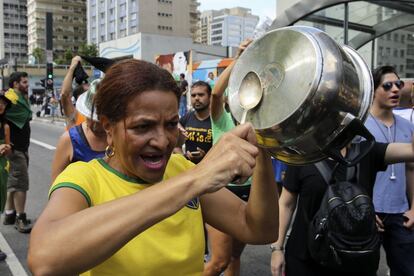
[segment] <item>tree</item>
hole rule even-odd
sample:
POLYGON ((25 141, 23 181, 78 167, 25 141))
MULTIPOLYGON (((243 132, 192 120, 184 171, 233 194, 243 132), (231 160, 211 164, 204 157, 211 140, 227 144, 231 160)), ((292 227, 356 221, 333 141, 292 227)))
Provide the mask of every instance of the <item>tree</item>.
POLYGON ((71 61, 74 56, 72 49, 69 48, 64 52, 63 57, 63 64, 71 64, 71 61))
POLYGON ((89 44, 83 43, 79 46, 78 55, 85 56, 90 56, 95 57, 99 55, 97 46, 94 44, 89 44))
POLYGON ((45 53, 44 49, 38 47, 33 50, 32 54, 35 59, 35 64, 40 64, 45 63, 45 53))

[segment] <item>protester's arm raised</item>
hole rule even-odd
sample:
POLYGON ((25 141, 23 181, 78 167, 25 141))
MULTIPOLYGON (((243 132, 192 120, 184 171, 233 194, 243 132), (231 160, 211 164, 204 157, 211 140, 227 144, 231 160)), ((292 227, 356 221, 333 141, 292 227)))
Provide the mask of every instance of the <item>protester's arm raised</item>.
MULTIPOLYGON (((53 192, 47 205, 32 231, 29 249, 28 260, 29 266, 34 275, 71 275, 78 274, 95 266, 108 258, 138 234, 181 209, 188 201, 205 193, 213 193, 222 188, 233 179, 238 176, 242 179, 248 178, 252 173, 258 149, 245 140, 254 138, 254 130, 250 124, 245 124, 224 135, 222 139, 212 148, 200 164, 178 176, 151 186, 135 194, 117 199, 106 203, 88 208, 88 204, 84 196, 75 189, 65 188, 58 189, 53 192)), ((272 200, 273 207, 277 209, 277 200, 272 200)), ((265 182, 262 189, 269 190, 265 182)), ((266 210, 274 216, 273 210, 266 210)), ((233 213, 234 218, 241 216, 233 213)), ((270 227, 267 231, 274 232, 270 227)))
POLYGON ((82 60, 79 56, 75 56, 72 60, 69 68, 66 74, 62 84, 61 93, 61 102, 63 109, 64 114, 68 119, 68 128, 72 127, 71 126, 71 122, 70 118, 75 118, 75 114, 76 110, 73 105, 72 100, 72 85, 74 72, 78 63, 82 60))
POLYGON ((223 95, 228 85, 229 78, 237 59, 245 49, 253 40, 246 40, 240 44, 238 51, 234 59, 230 64, 220 75, 213 88, 211 98, 211 104, 210 102, 211 110, 211 116, 214 121, 218 120, 224 110, 224 99, 223 95))

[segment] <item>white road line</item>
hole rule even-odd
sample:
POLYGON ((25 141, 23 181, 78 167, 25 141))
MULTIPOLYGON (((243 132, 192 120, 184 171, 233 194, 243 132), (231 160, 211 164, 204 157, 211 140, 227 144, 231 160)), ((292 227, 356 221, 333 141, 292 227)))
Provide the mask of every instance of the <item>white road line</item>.
POLYGON ((56 147, 53 146, 37 140, 32 138, 30 138, 30 140, 31 142, 47 149, 52 150, 56 150, 56 147))
POLYGON ((6 261, 13 276, 26 276, 28 275, 21 264, 9 245, 3 235, 0 232, 0 247, 3 252, 7 255, 6 261))

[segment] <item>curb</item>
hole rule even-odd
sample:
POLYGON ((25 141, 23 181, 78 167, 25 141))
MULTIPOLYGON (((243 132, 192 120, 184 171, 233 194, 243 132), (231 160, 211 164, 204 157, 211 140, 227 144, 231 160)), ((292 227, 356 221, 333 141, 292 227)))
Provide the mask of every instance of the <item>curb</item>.
POLYGON ((49 124, 62 126, 63 127, 65 126, 65 122, 64 119, 58 118, 56 118, 52 123, 52 118, 37 117, 33 117, 32 120, 33 121, 35 121, 49 124))

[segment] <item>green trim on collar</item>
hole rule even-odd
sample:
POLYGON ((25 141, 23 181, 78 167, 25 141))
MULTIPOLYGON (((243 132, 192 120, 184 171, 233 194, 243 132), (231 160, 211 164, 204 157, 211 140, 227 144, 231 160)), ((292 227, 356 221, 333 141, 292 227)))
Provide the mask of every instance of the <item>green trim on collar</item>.
POLYGON ((49 200, 51 195, 55 190, 56 190, 60 188, 71 188, 76 190, 82 194, 85 198, 87 202, 89 207, 91 207, 91 200, 87 192, 80 186, 76 184, 69 182, 63 182, 54 186, 49 193, 49 200))
POLYGON ((98 161, 105 169, 116 175, 122 179, 129 182, 140 184, 151 184, 139 178, 134 178, 120 172, 110 166, 106 161, 101 158, 98 159, 98 161))

